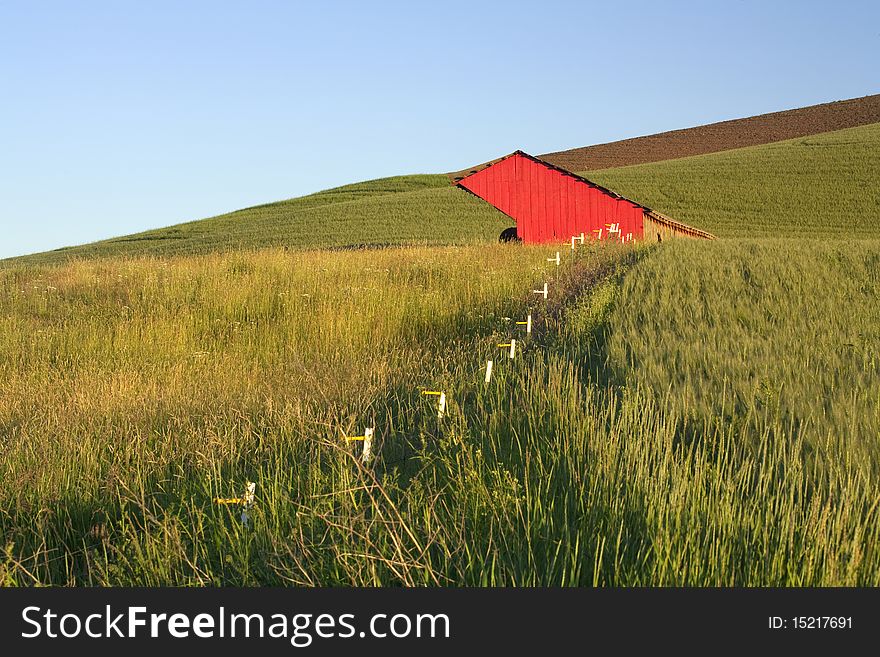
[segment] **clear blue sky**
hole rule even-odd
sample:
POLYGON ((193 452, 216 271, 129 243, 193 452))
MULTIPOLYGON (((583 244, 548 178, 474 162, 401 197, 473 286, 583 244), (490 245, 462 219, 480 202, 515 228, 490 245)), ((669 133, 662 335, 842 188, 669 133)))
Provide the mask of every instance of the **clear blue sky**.
POLYGON ((539 153, 880 92, 880 3, 743 1, 703 2, 416 2, 163 2, 8 2, 0 0, 0 257, 49 249, 181 222, 359 180, 398 174, 458 169, 518 149, 539 153))

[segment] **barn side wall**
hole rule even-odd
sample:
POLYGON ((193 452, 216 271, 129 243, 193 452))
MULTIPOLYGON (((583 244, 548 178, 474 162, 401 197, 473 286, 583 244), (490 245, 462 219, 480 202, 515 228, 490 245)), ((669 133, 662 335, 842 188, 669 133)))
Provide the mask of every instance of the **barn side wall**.
POLYGON ((607 224, 619 223, 621 236, 631 234, 633 239, 642 239, 645 224, 642 207, 624 199, 617 198, 586 182, 517 154, 496 163, 461 180, 458 184, 485 200, 515 220, 519 237, 528 243, 566 242, 574 235, 584 234, 595 239, 600 228, 604 239, 607 235, 607 224))

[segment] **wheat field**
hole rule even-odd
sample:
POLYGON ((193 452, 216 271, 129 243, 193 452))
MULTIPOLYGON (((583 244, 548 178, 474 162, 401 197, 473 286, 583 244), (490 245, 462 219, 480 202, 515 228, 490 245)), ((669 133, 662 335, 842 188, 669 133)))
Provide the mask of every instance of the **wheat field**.
POLYGON ((0 576, 5 585, 781 585, 880 585, 878 545, 876 299, 877 242, 746 241, 675 242, 636 248, 597 245, 565 256, 558 272, 547 248, 498 245, 297 253, 280 250, 170 258, 121 258, 76 262, 58 267, 23 265, 0 271, 0 477, 10 484, 0 516, 4 547, 0 576), (240 495, 249 480, 258 486, 246 526, 237 506, 218 505, 214 498, 240 495), (375 426, 374 460, 362 464, 359 444, 343 438, 375 426), (450 404, 443 419, 425 390, 446 391, 450 404), (504 356, 512 336, 520 346, 513 361, 504 356), (533 335, 514 323, 533 314, 533 335), (547 301, 532 292, 546 281, 551 292, 547 301), (495 361, 492 381, 484 383, 486 359, 495 361))

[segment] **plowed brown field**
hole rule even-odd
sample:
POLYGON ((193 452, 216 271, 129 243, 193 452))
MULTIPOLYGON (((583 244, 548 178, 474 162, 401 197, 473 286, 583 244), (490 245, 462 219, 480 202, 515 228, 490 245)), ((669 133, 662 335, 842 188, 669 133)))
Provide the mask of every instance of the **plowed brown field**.
POLYGON ((542 159, 571 171, 580 172, 674 159, 756 145, 880 122, 880 94, 727 121, 602 144, 540 155, 542 159))

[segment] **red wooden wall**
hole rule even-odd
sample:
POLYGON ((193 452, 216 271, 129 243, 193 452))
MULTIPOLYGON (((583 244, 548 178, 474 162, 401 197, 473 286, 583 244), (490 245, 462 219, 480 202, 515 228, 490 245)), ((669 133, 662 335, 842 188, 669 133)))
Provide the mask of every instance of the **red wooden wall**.
POLYGON ((518 235, 525 243, 568 242, 572 236, 583 232, 587 237, 597 238, 596 229, 603 228, 602 239, 607 237, 607 224, 619 223, 622 236, 632 233, 632 239, 642 239, 644 208, 627 200, 618 198, 580 178, 570 175, 518 152, 461 179, 457 184, 485 200, 516 221, 518 235))

